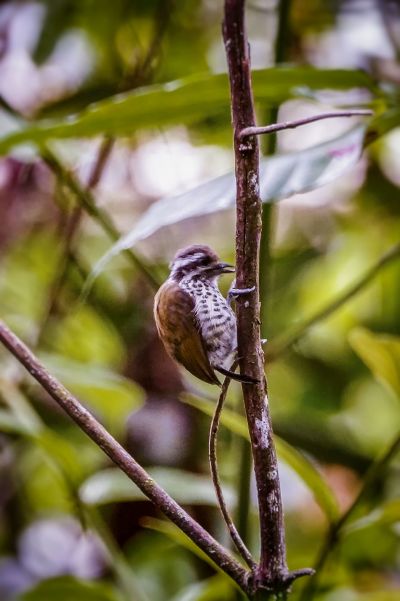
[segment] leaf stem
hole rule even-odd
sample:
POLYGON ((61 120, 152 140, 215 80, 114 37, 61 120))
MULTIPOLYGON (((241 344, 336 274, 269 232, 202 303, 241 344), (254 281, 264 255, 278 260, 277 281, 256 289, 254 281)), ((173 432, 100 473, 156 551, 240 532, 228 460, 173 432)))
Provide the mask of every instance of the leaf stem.
POLYGON ((238 531, 246 545, 250 537, 249 529, 250 507, 250 492, 252 468, 252 461, 251 448, 248 440, 239 437, 235 437, 239 446, 239 467, 237 487, 238 491, 237 512, 237 517, 238 531))

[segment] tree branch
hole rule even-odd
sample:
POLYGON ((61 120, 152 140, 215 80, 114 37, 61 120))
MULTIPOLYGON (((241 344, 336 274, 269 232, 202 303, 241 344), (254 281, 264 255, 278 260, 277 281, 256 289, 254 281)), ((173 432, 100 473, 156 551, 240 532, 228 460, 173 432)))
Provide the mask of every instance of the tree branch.
MULTIPOLYGON (((217 438, 220 418, 223 407, 230 382, 230 378, 226 377, 223 383, 219 398, 215 408, 213 418, 211 422, 209 438, 209 458, 211 474, 214 487, 222 514, 231 537, 238 551, 251 569, 255 570, 257 565, 248 549, 242 539, 230 515, 224 499, 222 488, 219 477, 217 462, 217 438)), ((237 363, 236 360, 229 370, 234 371, 236 367, 237 363)))
POLYGON ((285 591, 296 576, 289 573, 286 561, 286 552, 282 505, 276 454, 273 441, 271 421, 268 406, 267 390, 263 366, 264 362, 260 339, 259 275, 259 253, 261 229, 261 201, 259 195, 259 150, 256 136, 251 136, 243 141, 239 134, 246 128, 255 126, 255 119, 251 81, 249 52, 244 19, 244 0, 225 0, 223 34, 227 58, 230 84, 233 122, 237 197, 236 258, 237 288, 255 287, 255 292, 237 300, 238 346, 241 372, 259 379, 258 385, 243 385, 243 394, 250 434, 256 480, 259 508, 261 547, 260 563, 256 572, 254 582, 254 591, 265 589, 274 592, 285 591))
POLYGON ((292 129, 318 121, 326 119, 359 116, 369 116, 373 115, 373 111, 368 109, 352 109, 354 110, 337 111, 319 114, 296 120, 275 123, 265 126, 252 126, 246 127, 240 131, 239 136, 242 140, 251 136, 257 135, 268 134, 288 129, 292 129))
POLYGON ((17 359, 58 404, 77 424, 141 490, 154 504, 165 515, 173 522, 222 570, 227 574, 247 593, 249 572, 240 564, 205 530, 164 491, 132 457, 80 403, 63 385, 54 378, 22 342, 4 323, 0 320, 0 341, 17 359))

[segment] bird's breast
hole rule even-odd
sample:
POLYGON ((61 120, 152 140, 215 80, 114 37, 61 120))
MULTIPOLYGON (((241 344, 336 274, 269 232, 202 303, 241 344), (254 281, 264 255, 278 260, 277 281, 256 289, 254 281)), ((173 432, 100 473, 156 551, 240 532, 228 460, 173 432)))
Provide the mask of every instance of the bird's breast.
POLYGON ((211 365, 215 365, 229 368, 232 361, 232 356, 236 349, 237 344, 236 333, 236 320, 235 315, 216 285, 208 284, 199 280, 188 284, 185 289, 192 297, 195 303, 194 310, 195 315, 207 352, 211 365))

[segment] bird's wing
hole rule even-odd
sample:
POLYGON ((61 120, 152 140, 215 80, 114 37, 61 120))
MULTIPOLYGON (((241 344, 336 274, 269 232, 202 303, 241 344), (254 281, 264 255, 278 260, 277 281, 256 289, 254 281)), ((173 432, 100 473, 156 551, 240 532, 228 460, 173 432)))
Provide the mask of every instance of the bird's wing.
POLYGON ((191 373, 200 379, 209 383, 220 384, 218 379, 209 362, 202 338, 194 314, 194 301, 190 295, 179 287, 179 285, 175 282, 169 280, 161 286, 155 297, 154 312, 158 332, 169 354, 180 363, 191 373))

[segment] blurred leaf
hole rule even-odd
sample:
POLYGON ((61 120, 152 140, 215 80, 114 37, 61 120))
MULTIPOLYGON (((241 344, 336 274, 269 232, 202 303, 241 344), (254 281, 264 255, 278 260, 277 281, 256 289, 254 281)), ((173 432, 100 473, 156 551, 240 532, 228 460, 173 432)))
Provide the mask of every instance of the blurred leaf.
MULTIPOLYGON (((224 108, 229 116, 229 88, 226 74, 204 74, 166 83, 141 88, 128 93, 120 94, 91 105, 82 113, 59 120, 45 120, 23 126, 19 130, 0 138, 0 154, 6 154, 14 146, 29 142, 42 144, 50 139, 103 135, 120 136, 127 136, 138 130, 190 123, 219 112, 224 108)), ((372 89, 373 83, 367 74, 357 70, 331 70, 304 68, 279 67, 252 72, 255 96, 258 101, 274 106, 290 98, 303 95, 306 89, 345 89, 360 87, 372 89)))
POLYGON ((56 601, 94 601, 119 601, 119 598, 106 584, 83 581, 71 577, 66 576, 47 580, 41 582, 34 588, 19 597, 19 601, 56 601))
POLYGON ((33 57, 36 63, 41 64, 47 59, 58 41, 67 29, 71 27, 75 7, 71 4, 70 0, 58 0, 54 2, 45 2, 46 9, 40 37, 38 39, 37 45, 34 52, 33 57))
MULTIPOLYGON (((260 195, 263 202, 272 202, 298 193, 317 188, 337 178, 350 167, 356 164, 362 151, 365 129, 365 125, 359 125, 339 137, 302 151, 278 155, 260 160, 260 195)), ((89 279, 93 280, 99 275, 111 258, 153 234, 161 228, 193 217, 206 215, 234 207, 236 196, 236 187, 234 174, 230 173, 214 179, 177 196, 163 198, 156 202, 144 213, 130 232, 118 240, 104 256, 96 264, 89 279)))
POLYGON ((227 601, 235 598, 235 589, 228 580, 220 575, 217 575, 200 582, 193 584, 186 588, 173 598, 172 601, 227 601))
MULTIPOLYGON (((217 506, 217 500, 213 486, 209 477, 177 469, 156 467, 148 470, 150 476, 180 504, 201 505, 217 506)), ((110 468, 96 473, 86 480, 80 490, 80 495, 83 502, 90 505, 98 505, 123 501, 142 500, 147 498, 126 475, 118 469, 110 468)), ((224 494, 228 505, 234 505, 234 491, 228 487, 224 487, 224 494)))
POLYGON ((19 497, 24 506, 29 507, 29 513, 30 519, 44 515, 48 512, 70 515, 76 513, 75 501, 71 496, 71 485, 57 463, 57 459, 53 460, 39 445, 27 444, 20 455, 17 467, 17 476, 19 485, 18 490, 19 497))
POLYGON ((112 428, 119 428, 123 425, 128 414, 140 406, 143 400, 143 393, 141 388, 134 382, 102 366, 77 362, 58 355, 42 354, 41 358, 51 373, 61 380, 64 385, 85 402, 89 403, 93 409, 101 414, 102 418, 108 422, 112 428))
POLYGON ((366 516, 360 519, 354 521, 343 528, 343 533, 348 534, 369 527, 389 525, 400 521, 400 499, 395 499, 385 503, 380 507, 374 510, 366 516))
POLYGON ((339 517, 340 513, 338 503, 333 491, 310 461, 299 451, 282 439, 275 437, 276 450, 279 458, 291 468, 292 468, 312 493, 316 502, 323 511, 330 522, 334 522, 339 517))
MULTIPOLYGON (((241 437, 245 438, 249 440, 248 426, 245 418, 234 411, 226 407, 224 407, 221 417, 221 422, 227 429, 241 437)), ((186 403, 211 417, 214 415, 215 407, 215 403, 200 397, 185 393, 181 397, 184 401, 186 403)))
POLYGON ((377 137, 378 138, 395 128, 400 126, 400 111, 398 108, 394 108, 383 113, 379 115, 372 119, 370 123, 369 132, 373 138, 377 137))
MULTIPOLYGON (((335 521, 339 515, 339 508, 334 493, 311 462, 301 453, 287 442, 274 435, 274 439, 278 457, 291 468, 292 468, 312 493, 316 501, 327 517, 331 522, 335 521)), ((221 417, 221 423, 236 434, 249 440, 248 428, 246 418, 225 408, 221 417)), ((213 403, 205 400, 190 396, 185 398, 185 402, 205 413, 211 417, 214 413, 215 407, 213 403)))
MULTIPOLYGON (((135 534, 134 538, 125 548, 130 566, 134 566, 135 574, 144 592, 146 601, 163 601, 170 600, 181 590, 185 588, 198 579, 198 567, 193 560, 193 556, 181 545, 177 545, 163 534, 143 529, 135 534)), ((133 595, 134 601, 138 601, 133 595)))
MULTIPOLYGON (((208 564, 214 569, 220 571, 218 566, 190 539, 174 524, 171 522, 148 517, 143 520, 144 526, 158 532, 162 533, 179 545, 193 553, 197 557, 208 564)), ((229 577, 222 572, 219 572, 232 583, 229 577)))
POLYGON ((16 331, 26 339, 36 339, 38 324, 43 317, 44 308, 47 307, 49 288, 52 286, 58 265, 59 257, 59 243, 55 235, 46 228, 24 237, 17 237, 13 245, 2 258, 0 269, 0 306, 1 314, 16 331))
POLYGON ((400 399, 400 338, 386 334, 376 334, 364 328, 354 328, 349 335, 349 342, 354 350, 369 368, 377 379, 400 399))
POLYGON ((52 349, 61 355, 65 355, 80 363, 102 364, 108 367, 117 367, 125 363, 125 350, 121 336, 112 322, 96 312, 90 305, 81 305, 62 319, 56 322, 48 336, 52 349))
POLYGON ((11 412, 4 410, 0 410, 0 431, 8 433, 24 434, 28 431, 26 429, 11 412))
POLYGON ((21 434, 26 434, 35 435, 42 430, 43 424, 29 401, 13 381, 0 379, 0 393, 3 400, 9 407, 14 419, 18 425, 18 429, 21 434))
POLYGON ((39 434, 35 437, 35 441, 40 449, 44 451, 49 459, 60 471, 62 477, 68 479, 68 486, 72 483, 77 484, 81 481, 84 476, 85 472, 84 464, 82 460, 82 450, 71 441, 46 428, 39 434))

